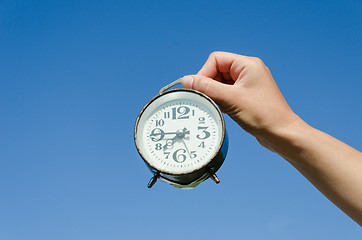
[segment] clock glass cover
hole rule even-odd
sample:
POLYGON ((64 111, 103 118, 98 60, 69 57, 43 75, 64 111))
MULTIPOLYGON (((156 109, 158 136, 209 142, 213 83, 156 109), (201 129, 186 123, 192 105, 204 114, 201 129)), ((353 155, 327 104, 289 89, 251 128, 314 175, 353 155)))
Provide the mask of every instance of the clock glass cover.
POLYGON ((214 103, 197 92, 188 90, 182 91, 172 91, 172 90, 157 96, 148 103, 141 112, 136 124, 135 135, 135 140, 139 152, 148 165, 157 170, 164 173, 175 174, 186 174, 202 168, 210 162, 219 151, 225 136, 225 127, 220 111, 214 103))

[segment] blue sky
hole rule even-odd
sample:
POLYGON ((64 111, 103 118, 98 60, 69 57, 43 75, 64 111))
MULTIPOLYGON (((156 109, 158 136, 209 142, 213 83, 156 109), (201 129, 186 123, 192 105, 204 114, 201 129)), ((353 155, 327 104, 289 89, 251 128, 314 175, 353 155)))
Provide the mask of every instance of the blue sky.
POLYGON ((151 190, 146 185, 151 175, 136 151, 133 139, 133 131, 136 118, 143 105, 158 92, 160 88, 183 75, 196 73, 212 51, 219 50, 260 57, 271 70, 283 94, 295 112, 311 125, 332 135, 361 150, 362 50, 362 1, 118 1, 0 1, 0 239, 8 240, 73 239, 200 239, 361 239, 361 228, 331 203, 281 157, 261 147, 254 138, 243 131, 229 117, 225 116, 230 145, 227 159, 217 174, 222 182, 218 185, 209 180, 190 191, 180 190, 159 181, 151 190))

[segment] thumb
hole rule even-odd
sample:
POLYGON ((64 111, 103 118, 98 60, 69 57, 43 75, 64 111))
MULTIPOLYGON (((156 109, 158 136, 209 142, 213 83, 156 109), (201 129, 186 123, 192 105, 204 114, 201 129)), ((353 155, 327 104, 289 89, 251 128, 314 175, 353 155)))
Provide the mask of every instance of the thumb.
POLYGON ((185 88, 193 89, 203 93, 208 96, 212 99, 218 104, 223 106, 228 105, 228 104, 233 96, 232 91, 232 86, 217 81, 211 78, 203 77, 205 76, 193 75, 189 75, 184 77, 183 77, 181 81, 182 86, 185 88))

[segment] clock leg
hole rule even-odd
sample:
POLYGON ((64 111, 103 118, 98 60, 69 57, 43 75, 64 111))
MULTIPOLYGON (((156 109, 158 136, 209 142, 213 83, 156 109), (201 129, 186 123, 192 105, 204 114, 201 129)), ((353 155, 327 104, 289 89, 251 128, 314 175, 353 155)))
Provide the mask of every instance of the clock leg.
POLYGON ((154 173, 154 175, 150 180, 148 184, 148 188, 151 188, 156 182, 159 176, 159 172, 155 172, 157 173, 154 173))
POLYGON ((220 182, 219 178, 217 176, 214 172, 210 170, 210 171, 209 175, 212 180, 217 184, 221 183, 220 182))

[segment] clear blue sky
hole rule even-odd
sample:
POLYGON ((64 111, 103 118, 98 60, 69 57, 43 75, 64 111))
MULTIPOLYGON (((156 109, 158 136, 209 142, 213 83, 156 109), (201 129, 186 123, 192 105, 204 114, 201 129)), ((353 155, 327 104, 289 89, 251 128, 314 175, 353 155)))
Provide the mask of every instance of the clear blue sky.
POLYGON ((312 125, 361 150, 362 92, 362 1, 354 1, 110 1, 18 1, 2 0, 0 4, 0 240, 159 239, 287 239, 301 240, 310 239, 361 239, 362 229, 331 203, 281 157, 261 147, 253 137, 244 132, 227 116, 226 121, 230 144, 227 159, 218 173, 221 182, 218 186, 210 180, 189 191, 177 189, 159 181, 151 190, 146 185, 151 175, 136 151, 133 139, 134 123, 141 108, 160 88, 183 75, 196 73, 212 51, 219 50, 261 57, 271 70, 281 90, 295 112, 312 125))

